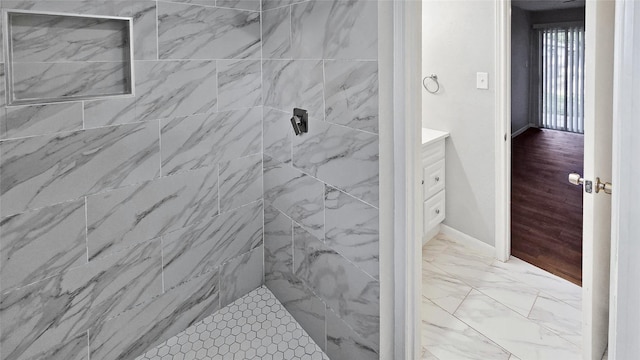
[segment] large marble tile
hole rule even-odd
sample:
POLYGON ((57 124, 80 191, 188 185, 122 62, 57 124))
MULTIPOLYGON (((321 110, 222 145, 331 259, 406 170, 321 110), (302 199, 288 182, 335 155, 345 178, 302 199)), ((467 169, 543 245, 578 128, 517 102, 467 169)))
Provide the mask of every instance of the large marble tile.
POLYGON ((458 318, 471 326, 508 351, 523 359, 581 359, 581 350, 575 345, 536 323, 520 315, 503 305, 476 290, 472 291, 460 306, 454 315, 458 318))
POLYGON ((220 303, 222 307, 227 305, 262 285, 264 281, 263 262, 264 248, 261 246, 249 252, 235 258, 225 263, 222 267, 220 273, 220 303))
MULTIPOLYGON (((4 63, 0 63, 0 106, 5 106, 6 104, 6 84, 5 69, 5 65, 4 63)), ((0 110, 0 116, 4 115, 2 114, 3 110, 0 110)), ((0 25, 2 25, 1 22, 0 20, 0 25)))
POLYGON ((117 98, 100 100, 84 101, 84 124, 85 128, 91 128, 109 126, 136 122, 135 105, 135 97, 128 97, 126 98, 117 98))
POLYGON ((70 202, 0 219, 0 232, 2 236, 0 240, 0 294, 16 287, 27 285, 51 276, 57 275, 67 270, 87 263, 86 246, 85 201, 81 200, 70 202))
POLYGON ((260 13, 229 9, 208 7, 185 4, 168 3, 160 1, 158 5, 158 36, 159 58, 164 59, 221 59, 258 58, 260 54, 260 13))
POLYGON ((377 13, 378 1, 358 0, 348 1, 335 0, 331 1, 311 1, 292 5, 292 58, 313 59, 377 59, 378 51, 377 38, 378 40, 377 13))
POLYGON ((423 297, 430 300, 437 305, 448 312, 453 314, 472 288, 471 286, 428 263, 423 262, 422 267, 422 293, 423 297))
POLYGON ((309 134, 293 137, 293 165, 297 168, 374 206, 378 206, 379 186, 378 136, 376 135, 322 122, 314 122, 310 124, 309 134))
POLYGON ((216 0, 216 6, 225 8, 244 9, 242 10, 261 11, 261 0, 216 0))
POLYGON ((41 12, 53 12, 77 14, 90 15, 120 16, 130 16, 131 12, 130 5, 132 0, 43 0, 2 0, 0 5, 5 9, 19 9, 36 11, 41 12))
POLYGON ((326 121, 378 134, 378 66, 376 61, 324 61, 325 79, 325 113, 326 121))
POLYGON ((197 322, 212 314, 219 309, 219 275, 218 271, 212 271, 161 295, 146 303, 105 322, 93 323, 89 333, 90 359, 132 359, 197 322))
POLYGON ((1 192, 3 203, 1 216, 5 216, 77 198, 98 192, 155 178, 159 173, 159 131, 157 122, 152 122, 73 132, 52 136, 43 136, 0 142, 1 163, 0 168, 1 192))
POLYGON ((291 26, 291 21, 290 6, 277 9, 262 11, 262 57, 265 59, 285 59, 290 58, 291 38, 290 32, 291 26))
POLYGON ((157 18, 157 1, 153 0, 136 0, 131 2, 131 14, 134 22, 133 26, 134 44, 134 56, 135 60, 158 60, 158 54, 157 31, 158 29, 157 18))
POLYGON ((347 359, 372 360, 381 358, 378 353, 379 349, 378 341, 366 340, 353 331, 348 324, 341 320, 332 310, 328 309, 326 320, 326 339, 327 343, 326 352, 331 359, 347 359))
MULTIPOLYGON (((451 242, 429 262, 435 266, 455 277, 470 284, 478 284, 482 278, 492 271, 491 264, 495 261, 493 258, 480 253, 476 252, 469 248, 465 247, 457 247, 455 243, 451 242)), ((493 271, 496 274, 500 274, 496 271, 493 271)))
POLYGON ((24 349, 16 349, 16 351, 10 353, 0 350, 0 354, 4 360, 38 360, 42 359, 53 360, 88 360, 88 339, 86 331, 85 333, 80 333, 74 336, 70 336, 63 340, 59 343, 53 344, 49 347, 42 347, 35 349, 30 349, 25 352, 27 353, 19 353, 24 349))
POLYGON ((153 241, 85 265, 27 287, 21 288, 3 295, 0 305, 0 319, 4 325, 1 339, 3 359, 29 359, 38 354, 54 355, 61 344, 67 344, 80 335, 85 334, 88 328, 117 315, 162 293, 161 266, 161 250, 159 241, 153 241))
MULTIPOLYGON (((422 353, 421 360, 439 360, 436 356, 432 354, 429 350, 424 347, 422 349, 422 353)), ((511 360, 510 358, 509 360, 511 360)))
POLYGON ((323 72, 321 60, 263 60, 263 93, 264 105, 270 107, 291 113, 294 107, 304 109, 309 112, 311 130, 319 121, 324 119, 323 92, 323 72))
POLYGON ((442 270, 450 275, 466 283, 523 316, 527 316, 533 305, 539 292, 538 288, 516 281, 498 269, 487 264, 494 263, 492 256, 477 252, 472 249, 453 242, 429 264, 442 270))
POLYGON ((265 254, 264 258, 265 276, 266 279, 275 279, 283 273, 293 273, 293 222, 288 217, 278 210, 271 206, 266 206, 264 214, 264 248, 265 254))
POLYGON ((293 133, 290 120, 293 114, 265 107, 263 111, 263 152, 270 157, 283 163, 290 163, 292 156, 292 139, 293 133))
POLYGON ((545 327, 555 332, 562 337, 570 341, 574 344, 581 348, 582 346, 582 312, 567 304, 545 294, 541 293, 538 297, 529 314, 528 318, 545 327))
POLYGON ((13 90, 12 99, 19 101, 36 101, 45 102, 51 99, 63 99, 81 96, 101 96, 126 94, 130 92, 127 83, 129 75, 128 64, 123 62, 40 62, 36 63, 13 63, 13 90))
POLYGON ((582 305, 582 288, 564 279, 558 277, 554 275, 516 258, 512 257, 505 263, 494 261, 492 267, 501 272, 506 276, 533 288, 537 289, 580 310, 582 305))
POLYGON ((172 232, 163 237, 164 275, 165 289, 173 288, 186 281, 212 271, 227 261, 258 247, 263 243, 263 207, 261 202, 256 202, 183 229, 172 232))
POLYGON ((217 168, 214 167, 163 178, 137 185, 98 194, 87 198, 87 240, 89 259, 99 257, 137 242, 148 240, 201 221, 208 221, 218 213, 218 187, 217 168))
POLYGON ((260 153, 262 132, 260 125, 262 116, 260 108, 254 108, 203 115, 198 115, 185 118, 178 118, 162 122, 162 174, 171 174, 187 170, 191 170, 206 166, 212 166, 219 163, 254 154, 260 153))
POLYGON ((319 346, 324 350, 326 340, 325 327, 326 305, 294 275, 290 272, 282 272, 270 279, 267 278, 266 285, 296 320, 319 346))
POLYGON ((325 199, 325 241, 326 245, 339 253, 368 274, 377 279, 379 274, 379 213, 378 209, 360 201, 334 188, 326 186, 325 199))
POLYGON ((22 15, 14 14, 11 18, 10 28, 11 36, 12 57, 14 64, 29 62, 64 62, 73 61, 118 62, 123 60, 123 56, 129 50, 125 40, 128 33, 128 23, 124 21, 100 18, 75 17, 46 15, 22 15))
POLYGON ((380 315, 379 310, 379 282, 359 269, 298 225, 294 225, 294 273, 315 293, 363 338, 368 341, 378 344, 379 340, 380 315))
MULTIPOLYGON (((217 0, 174 0, 170 2, 181 3, 190 4, 194 5, 211 6, 215 6, 217 0)), ((163 1, 165 0, 160 0, 163 1)))
POLYGON ((262 0, 262 9, 263 11, 282 7, 297 3, 303 2, 308 0, 262 0))
POLYGON ((422 300, 422 346, 439 359, 480 360, 490 359, 494 360, 505 360, 509 359, 510 354, 485 336, 428 300, 422 300))
POLYGON ((218 60, 218 107, 220 111, 258 106, 262 104, 262 89, 261 66, 260 60, 218 60))
POLYGON ((81 130, 83 127, 83 112, 82 103, 78 102, 66 103, 11 107, 6 108, 6 116, 0 116, 0 139, 14 138, 32 136, 53 134, 66 131, 81 130))
POLYGON ((449 245, 449 243, 446 239, 442 234, 438 234, 438 235, 425 244, 422 248, 422 258, 423 262, 431 262, 435 260, 449 245))
POLYGON ((293 168, 289 165, 284 164, 265 156, 264 161, 264 195, 265 203, 273 206, 303 226, 315 236, 320 239, 324 239, 324 184, 317 180, 293 168))
POLYGON ((138 120, 151 119, 170 118, 217 111, 217 99, 216 94, 217 80, 216 65, 215 61, 136 61, 135 65, 136 75, 136 112, 138 120))
POLYGON ((263 198, 263 178, 262 157, 261 153, 219 164, 220 166, 219 172, 220 212, 224 212, 263 198))

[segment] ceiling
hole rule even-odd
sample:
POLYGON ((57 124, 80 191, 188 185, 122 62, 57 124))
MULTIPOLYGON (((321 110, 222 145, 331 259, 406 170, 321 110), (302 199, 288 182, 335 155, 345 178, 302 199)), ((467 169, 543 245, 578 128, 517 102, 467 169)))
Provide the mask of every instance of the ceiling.
POLYGON ((562 9, 584 7, 585 5, 585 0, 513 0, 512 5, 520 8, 527 11, 536 11, 549 10, 562 9))

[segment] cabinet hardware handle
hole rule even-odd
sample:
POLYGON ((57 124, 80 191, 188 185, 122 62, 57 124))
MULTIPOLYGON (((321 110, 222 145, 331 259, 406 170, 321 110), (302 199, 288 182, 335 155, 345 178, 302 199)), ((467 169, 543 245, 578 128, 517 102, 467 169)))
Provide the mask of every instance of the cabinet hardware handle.
POLYGON ((439 182, 440 180, 439 176, 436 176, 435 179, 436 182, 439 182))
POLYGON ((439 214, 440 212, 439 208, 438 210, 437 208, 435 211, 436 214, 439 214))

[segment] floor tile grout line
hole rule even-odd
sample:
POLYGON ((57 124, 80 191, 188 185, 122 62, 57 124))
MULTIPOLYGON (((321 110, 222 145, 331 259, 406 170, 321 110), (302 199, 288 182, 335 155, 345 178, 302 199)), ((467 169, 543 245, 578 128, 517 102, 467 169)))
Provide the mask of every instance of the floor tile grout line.
MULTIPOLYGON (((519 280, 514 277, 510 276, 506 273, 501 272, 499 273, 493 273, 510 281, 520 283, 524 283, 528 287, 541 293, 546 294, 563 303, 576 309, 574 306, 561 299, 556 296, 549 294, 545 291, 541 290, 540 288, 519 280)), ((442 268, 437 265, 430 262, 432 266, 434 266, 440 270, 441 270, 453 277, 466 284, 475 288, 476 287, 468 282, 461 279, 442 268)), ((474 250, 466 246, 455 241, 455 239, 451 239, 452 241, 466 249, 473 251, 474 250)), ((503 269, 492 265, 498 260, 494 260, 489 266, 491 268, 495 268, 499 270, 505 270, 503 269)), ((555 281, 553 278, 549 278, 550 280, 555 281)), ((444 253, 446 250, 444 250, 440 253, 444 253)), ((533 265, 529 264, 528 265, 533 267, 533 265)), ((576 310, 581 311, 581 308, 576 310)), ((450 247, 447 245, 447 249, 450 247)), ((497 301, 501 303, 503 302, 497 301)))
POLYGON ((463 320, 459 318, 453 314, 451 314, 440 306, 432 301, 428 299, 426 299, 436 306, 462 323, 467 326, 483 338, 490 342, 490 343, 503 350, 509 354, 511 355, 512 353, 502 346, 497 343, 479 330, 469 324, 463 320))
MULTIPOLYGON (((498 303, 506 308, 518 317, 518 316, 529 322, 538 326, 545 329, 563 340, 573 345, 577 345, 568 340, 556 332, 541 324, 526 317, 499 301, 481 291, 474 287, 472 290, 476 290, 484 296, 498 303)), ((495 342, 494 340, 490 338, 481 331, 477 329, 460 318, 454 313, 452 315, 472 328, 492 341, 495 342)), ((463 300, 460 304, 456 310, 456 312, 464 302, 463 300)), ((505 348, 510 354, 514 353, 505 348)), ((470 294, 466 294, 465 301, 468 296, 470 294)))
POLYGON ((460 307, 468 297, 470 293, 474 290, 478 290, 472 287, 471 287, 464 297, 460 302, 456 308, 451 314, 451 315, 455 317, 455 314, 460 307))
MULTIPOLYGON (((528 317, 536 302, 538 298, 540 293, 539 289, 532 289, 538 291, 538 293, 530 310, 528 315, 526 316, 523 315, 503 302, 488 294, 484 291, 456 276, 447 272, 447 274, 451 276, 458 281, 462 282, 483 295, 502 305, 514 313, 524 318, 525 319, 535 323, 556 334, 558 333, 544 325, 532 320, 528 317)), ((446 272, 446 271, 438 267, 434 264, 430 265, 435 266, 439 269, 446 272)), ((467 298, 471 291, 468 292, 463 301, 467 298)), ((462 305, 462 301, 456 309, 456 311, 462 305)))
MULTIPOLYGON (((444 272, 452 278, 461 282, 471 287, 471 289, 460 303, 456 309, 451 315, 495 343, 496 342, 489 338, 483 333, 455 315, 458 310, 467 299, 471 291, 475 290, 494 301, 495 301, 503 306, 513 313, 518 315, 528 321, 548 331, 572 345, 579 347, 580 345, 574 343, 573 341, 569 340, 555 330, 551 329, 545 325, 533 320, 529 319, 528 315, 524 316, 507 305, 484 292, 458 276, 447 271, 434 264, 430 261, 423 260, 424 262, 429 264, 444 272)), ((527 283, 526 286, 536 291, 536 297, 529 311, 530 314, 541 293, 545 293, 538 288, 527 283)), ((505 280, 517 281, 515 279, 499 274, 507 279, 505 280)), ((572 306, 562 301, 563 300, 556 299, 556 300, 569 306, 572 306)), ((514 353, 499 345, 502 348, 506 350, 510 354, 514 353)), ((434 303, 429 298, 426 299, 434 303)), ((488 266, 492 267, 493 263, 488 266)), ((443 307, 437 305, 441 308, 443 307)))

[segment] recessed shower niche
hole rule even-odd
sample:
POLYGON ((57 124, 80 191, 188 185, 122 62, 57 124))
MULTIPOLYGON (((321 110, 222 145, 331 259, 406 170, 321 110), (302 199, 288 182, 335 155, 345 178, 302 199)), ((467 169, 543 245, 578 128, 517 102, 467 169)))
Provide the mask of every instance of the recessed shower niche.
POLYGON ((128 18, 14 10, 6 10, 3 15, 5 36, 7 87, 7 101, 9 105, 17 105, 133 95, 132 32, 132 19, 128 18))

